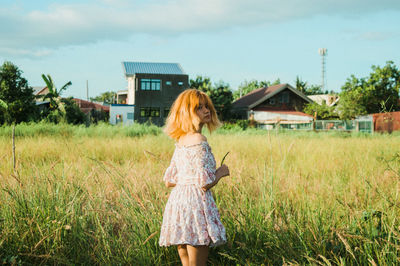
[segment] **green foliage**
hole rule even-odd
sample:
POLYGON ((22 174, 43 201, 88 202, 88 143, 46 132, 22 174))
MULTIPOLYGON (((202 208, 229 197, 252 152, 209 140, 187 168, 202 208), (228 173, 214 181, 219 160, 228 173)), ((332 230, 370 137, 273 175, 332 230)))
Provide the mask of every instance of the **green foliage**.
MULTIPOLYGON (((59 89, 57 89, 53 81, 51 76, 49 74, 46 76, 42 73, 42 78, 46 84, 47 87, 49 91, 46 95, 43 96, 43 100, 49 100, 50 102, 50 110, 52 111, 56 110, 60 108, 60 100, 62 92, 72 85, 72 82, 70 81, 65 84, 59 89)), ((60 110, 61 111, 63 112, 62 108, 62 106, 60 110)))
POLYGON ((70 124, 81 124, 85 123, 87 119, 86 115, 82 112, 76 103, 74 102, 72 97, 68 98, 64 98, 60 100, 64 106, 65 114, 65 122, 69 123, 70 124))
POLYGON ((231 120, 233 121, 225 122, 221 128, 223 130, 232 130, 234 131, 239 129, 241 130, 245 130, 249 127, 250 123, 250 120, 231 120))
POLYGON ((253 80, 249 81, 245 80, 244 82, 240 84, 238 90, 237 90, 233 93, 233 97, 235 101, 236 100, 242 96, 243 96, 249 93, 254 90, 265 87, 270 87, 268 86, 276 85, 281 83, 279 78, 273 82, 267 81, 261 81, 253 80))
POLYGON ((213 103, 220 119, 223 120, 229 119, 231 115, 231 109, 233 98, 232 92, 228 84, 221 81, 213 85, 208 77, 197 76, 195 80, 190 79, 190 88, 194 88, 204 92, 209 96, 213 103))
POLYGON ((335 110, 335 106, 328 106, 324 101, 321 105, 315 102, 311 103, 309 103, 305 105, 304 112, 313 116, 314 116, 315 112, 317 113, 317 119, 338 119, 339 117, 335 110))
POLYGON ((90 100, 93 101, 100 102, 108 104, 112 104, 113 102, 113 100, 116 94, 117 93, 112 91, 108 91, 103 93, 95 97, 91 97, 90 100))
MULTIPOLYGON (((149 125, 136 123, 129 126, 116 126, 106 123, 99 122, 98 124, 88 126, 81 124, 77 125, 62 123, 62 121, 58 121, 58 124, 42 121, 38 123, 21 123, 15 126, 15 136, 20 137, 50 136, 55 137, 102 137, 106 138, 119 137, 137 137, 149 135, 158 135, 162 133, 162 129, 154 125, 149 125)), ((4 125, 5 126, 0 126, 0 137, 6 137, 11 136, 12 131, 12 127, 4 125)))
POLYGON ((30 88, 26 79, 22 77, 22 71, 18 69, 18 67, 11 63, 6 61, 0 68, 0 99, 2 102, 0 112, 0 124, 5 123, 9 124, 14 122, 19 123, 23 121, 27 121, 36 119, 38 115, 38 110, 36 106, 32 88, 30 88))
POLYGON ((46 95, 43 96, 43 100, 49 100, 50 104, 49 108, 43 111, 42 115, 47 122, 56 123, 69 123, 74 124, 85 123, 86 119, 85 115, 79 108, 71 98, 61 98, 62 92, 72 85, 72 82, 70 81, 65 84, 59 89, 55 85, 51 76, 42 74, 42 77, 46 84, 49 91, 46 95))
POLYGON ((9 108, 8 107, 7 103, 0 99, 0 106, 1 110, 5 111, 9 108))
MULTIPOLYGON (((309 84, 305 81, 302 81, 300 77, 298 75, 296 78, 295 84, 296 82, 296 89, 305 94, 306 95, 311 95, 324 94, 324 92, 322 90, 321 86, 317 85, 307 85, 309 84)), ((326 91, 325 94, 328 94, 328 91, 326 91)))
POLYGON ((388 61, 384 67, 372 66, 372 71, 368 77, 359 79, 353 75, 347 79, 346 83, 341 87, 342 91, 340 95, 340 100, 338 108, 340 115, 342 119, 350 119, 356 116, 373 113, 378 113, 384 110, 390 110, 394 111, 400 109, 398 104, 400 83, 400 72, 392 61, 388 61))
POLYGON ((212 85, 211 81, 209 77, 197 76, 196 79, 190 79, 190 86, 188 87, 204 91, 211 91, 212 89, 212 85))
POLYGON ((108 122, 109 120, 109 114, 102 110, 98 110, 92 109, 88 115, 89 119, 91 124, 96 124, 100 122, 108 122))
POLYGON ((216 82, 214 89, 208 93, 211 99, 214 104, 218 114, 219 114, 220 119, 225 120, 230 118, 233 98, 232 92, 228 84, 221 82, 217 83, 216 82))
MULTIPOLYGON (((384 151, 385 158, 396 152, 400 142, 399 137, 380 135, 346 137, 332 134, 295 132, 279 134, 254 129, 232 133, 213 134, 208 138, 218 163, 229 150, 226 162, 232 170, 232 176, 224 178, 212 191, 227 233, 227 244, 210 249, 208 265, 223 265, 397 265, 399 260, 399 237, 398 175, 388 171, 388 166, 375 158, 384 151)), ((158 247, 159 233, 164 208, 170 192, 159 179, 168 164, 173 152, 173 142, 163 135, 128 138, 126 129, 134 130, 142 128, 113 126, 102 124, 94 127, 40 124, 55 132, 50 138, 32 131, 28 138, 18 138, 25 148, 19 152, 20 168, 15 173, 7 166, 10 161, 6 156, 0 167, 1 174, 7 182, 2 182, 0 192, 0 263, 8 265, 177 265, 180 261, 175 247, 164 248, 158 247), (72 134, 70 139, 59 134, 72 134)), ((24 123, 17 125, 16 132, 28 131, 37 126, 24 123)), ((400 160, 392 160, 391 167, 399 174, 400 160)), ((8 138, 0 138, 0 149, 8 148, 8 138)))

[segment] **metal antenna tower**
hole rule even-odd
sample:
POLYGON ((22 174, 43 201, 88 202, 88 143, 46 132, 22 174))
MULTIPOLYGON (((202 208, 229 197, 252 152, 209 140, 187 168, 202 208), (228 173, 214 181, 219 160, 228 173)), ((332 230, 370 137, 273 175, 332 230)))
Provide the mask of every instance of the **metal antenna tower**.
POLYGON ((319 48, 318 51, 321 56, 322 62, 322 82, 321 87, 323 92, 324 91, 325 93, 327 86, 326 69, 326 64, 327 48, 319 48))

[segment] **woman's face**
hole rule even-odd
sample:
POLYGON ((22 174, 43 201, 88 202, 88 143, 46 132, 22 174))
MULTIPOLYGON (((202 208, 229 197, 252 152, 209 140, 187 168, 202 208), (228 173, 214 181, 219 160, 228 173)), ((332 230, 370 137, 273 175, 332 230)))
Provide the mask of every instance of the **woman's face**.
POLYGON ((196 113, 200 119, 200 122, 203 124, 207 123, 211 121, 211 114, 208 105, 206 103, 200 102, 198 108, 197 107, 196 113))

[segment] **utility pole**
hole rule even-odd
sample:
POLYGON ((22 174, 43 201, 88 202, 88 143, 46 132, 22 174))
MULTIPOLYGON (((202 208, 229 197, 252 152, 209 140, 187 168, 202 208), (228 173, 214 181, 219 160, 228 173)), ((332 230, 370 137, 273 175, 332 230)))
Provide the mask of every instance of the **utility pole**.
POLYGON ((86 87, 87 97, 87 101, 89 101, 89 93, 88 80, 86 82, 86 87))

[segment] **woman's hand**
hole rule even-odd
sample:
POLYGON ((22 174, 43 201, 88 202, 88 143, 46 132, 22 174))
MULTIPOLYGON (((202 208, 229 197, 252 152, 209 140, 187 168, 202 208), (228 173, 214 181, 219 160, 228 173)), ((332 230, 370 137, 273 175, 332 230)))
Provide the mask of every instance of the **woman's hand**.
POLYGON ((222 166, 217 169, 215 174, 216 178, 215 178, 214 182, 213 182, 202 187, 202 190, 205 191, 209 190, 211 188, 217 184, 222 177, 230 175, 229 168, 224 163, 222 166))
POLYGON ((226 176, 230 175, 229 169, 227 165, 224 164, 216 170, 216 178, 219 179, 226 176))
POLYGON ((168 182, 169 181, 165 181, 165 185, 168 189, 170 187, 175 187, 176 185, 176 184, 168 182))

